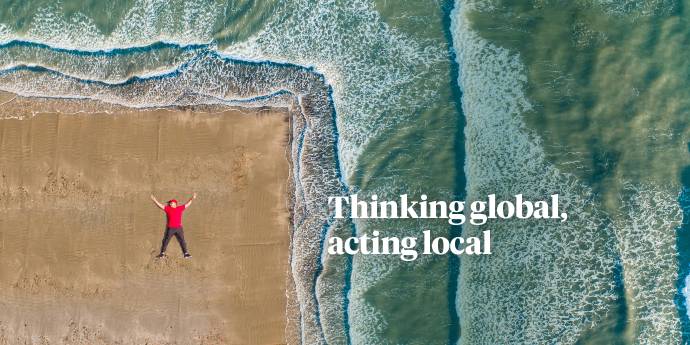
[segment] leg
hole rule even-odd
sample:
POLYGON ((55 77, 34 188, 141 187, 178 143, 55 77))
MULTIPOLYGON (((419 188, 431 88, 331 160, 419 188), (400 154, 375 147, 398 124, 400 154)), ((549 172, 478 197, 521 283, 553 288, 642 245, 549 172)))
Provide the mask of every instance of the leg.
POLYGON ((167 247, 171 237, 171 229, 170 229, 166 227, 166 230, 165 230, 160 253, 163 254, 165 251, 167 247))
POLYGON ((174 233, 174 235, 179 243, 183 252, 183 254, 188 254, 186 243, 184 236, 183 228, 178 228, 174 233))

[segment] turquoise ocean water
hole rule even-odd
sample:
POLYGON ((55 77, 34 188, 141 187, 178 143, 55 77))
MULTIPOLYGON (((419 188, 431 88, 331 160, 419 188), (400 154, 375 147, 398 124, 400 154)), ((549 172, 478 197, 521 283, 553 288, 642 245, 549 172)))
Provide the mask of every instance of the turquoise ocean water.
MULTIPOLYGON (((686 305, 686 278, 690 273, 690 240, 683 211, 690 208, 689 64, 684 52, 690 44, 690 16, 684 1, 505 1, 495 0, 419 1, 361 0, 339 1, 64 1, 0 1, 0 89, 29 96, 91 97, 134 106, 162 105, 169 84, 161 82, 131 97, 109 99, 108 87, 136 77, 154 77, 191 65, 199 72, 198 87, 212 89, 222 68, 200 62, 211 53, 239 61, 268 61, 313 67, 332 88, 338 138, 338 164, 351 192, 393 198, 400 194, 428 194, 430 199, 481 199, 492 192, 504 198, 520 193, 535 199, 558 192, 571 218, 566 223, 495 222, 488 225, 494 232, 493 255, 481 257, 426 256, 410 264, 393 256, 361 256, 325 261, 314 288, 321 336, 303 338, 331 344, 672 344, 687 342, 689 320, 686 305), (65 75, 100 89, 88 95, 59 82, 65 75)), ((359 233, 378 230, 387 235, 419 235, 424 228, 449 237, 460 233, 442 221, 356 222, 352 230, 359 233)), ((461 230, 468 235, 484 229, 469 226, 461 230)), ((252 84, 252 74, 234 82, 252 84)))

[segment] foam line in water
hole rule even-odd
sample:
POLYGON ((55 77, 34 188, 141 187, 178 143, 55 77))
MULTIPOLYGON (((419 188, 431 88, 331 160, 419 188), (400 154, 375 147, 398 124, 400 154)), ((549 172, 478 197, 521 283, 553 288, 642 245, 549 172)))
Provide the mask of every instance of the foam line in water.
POLYGON ((77 48, 71 47, 65 47, 33 40, 17 38, 11 38, 0 43, 0 49, 9 49, 19 47, 28 47, 52 50, 53 51, 78 56, 99 56, 106 55, 110 56, 137 53, 149 52, 167 48, 173 48, 181 50, 191 51, 203 49, 210 49, 214 47, 213 41, 202 43, 192 43, 186 44, 173 41, 156 41, 141 45, 135 45, 119 47, 98 47, 90 49, 87 47, 81 47, 77 48))
POLYGON ((322 246, 315 247, 313 243, 323 244, 329 226, 324 229, 323 224, 329 224, 329 214, 326 208, 328 196, 339 195, 347 190, 338 164, 338 136, 334 121, 336 117, 331 91, 323 76, 317 74, 313 69, 295 65, 264 62, 235 61, 210 52, 203 52, 175 70, 153 76, 136 77, 117 83, 73 77, 47 67, 23 65, 7 69, 0 73, 0 88, 17 94, 37 97, 68 98, 98 101, 135 108, 160 107, 173 105, 190 106, 219 103, 245 105, 252 104, 289 107, 293 115, 292 154, 294 184, 292 193, 293 227, 291 259, 292 275, 296 285, 296 298, 299 302, 299 315, 295 317, 301 330, 301 343, 317 344, 326 342, 320 318, 316 284, 322 264, 321 260, 322 246))
MULTIPOLYGON (((468 202, 492 193, 505 197, 517 194, 526 194, 538 197, 558 192, 571 218, 563 224, 503 221, 490 224, 496 251, 490 258, 464 258, 461 267, 459 312, 462 316, 462 342, 472 344, 574 342, 604 326, 620 299, 624 299, 629 315, 625 322, 636 342, 643 344, 680 343, 680 329, 672 287, 677 278, 675 232, 679 218, 675 197, 659 186, 622 181, 621 206, 613 215, 603 211, 590 187, 572 175, 561 171, 546 159, 539 134, 525 125, 522 115, 534 109, 524 90, 529 81, 519 54, 494 44, 474 30, 467 17, 471 11, 492 11, 486 1, 457 1, 452 30, 460 69, 458 82, 463 91, 463 109, 467 119, 466 136, 468 191, 468 202), (623 297, 618 293, 620 285, 625 288, 623 297), (615 280, 622 276, 622 284, 615 280)), ((472 234, 479 230, 468 225, 463 231, 472 234)))
MULTIPOLYGON (((523 90, 526 77, 518 55, 488 42, 473 31, 465 15, 482 2, 457 2, 451 28, 460 71, 458 83, 462 90, 462 107, 467 120, 466 135, 466 150, 467 202, 481 199, 486 195, 494 193, 501 199, 520 193, 537 199, 555 192, 561 195, 562 205, 572 217, 566 223, 522 222, 506 221, 489 223, 495 248, 491 257, 463 257, 458 288, 463 343, 469 344, 575 342, 585 330, 604 320, 611 304, 615 301, 613 270, 616 255, 612 249, 612 229, 600 221, 607 218, 606 214, 590 207, 591 191, 572 176, 561 172, 546 160, 538 138, 524 126, 521 115, 532 107, 523 90), (572 245, 579 238, 592 240, 583 251, 572 245)), ((471 236, 482 230, 468 224, 463 230, 465 236, 471 236)))
MULTIPOLYGON (((375 4, 367 0, 335 2, 297 0, 277 3, 249 39, 221 44, 222 55, 245 60, 281 62, 314 67, 312 72, 322 75, 332 89, 332 100, 337 139, 337 160, 343 181, 349 181, 361 168, 359 159, 370 143, 397 126, 411 122, 421 113, 446 101, 437 91, 447 85, 447 77, 443 72, 447 62, 446 51, 434 39, 423 39, 399 30, 378 12, 375 4)), ((154 67, 138 67, 137 60, 153 66, 156 61, 165 61, 156 73, 160 78, 158 87, 145 88, 146 82, 128 84, 127 88, 137 88, 148 97, 140 97, 133 92, 126 97, 110 94, 96 95, 96 91, 86 91, 111 102, 143 107, 190 103, 195 96, 198 102, 213 102, 254 97, 264 93, 226 90, 224 81, 217 77, 224 69, 211 66, 204 72, 203 62, 178 76, 166 79, 160 76, 180 65, 199 50, 214 49, 215 39, 224 35, 213 31, 233 6, 214 3, 204 6, 200 3, 156 0, 136 0, 111 33, 102 33, 87 15, 67 17, 59 4, 48 6, 38 13, 25 33, 17 34, 8 28, 0 28, 0 41, 22 40, 64 50, 94 51, 71 61, 45 58, 42 53, 18 52, 25 62, 36 63, 80 78, 120 83, 132 77, 132 69, 138 77, 147 75, 154 67), (161 58, 149 56, 162 50, 189 49, 178 56, 161 58), (222 90, 222 95, 205 91, 204 79, 222 90), (170 95, 165 90, 172 88, 187 89, 184 95, 170 95), (190 78, 193 73, 207 73, 204 78, 190 78), (156 49, 148 48, 156 42, 166 42, 156 49), (173 79, 187 80, 173 86, 173 79)), ((318 281, 322 308, 326 305, 335 307, 322 313, 322 326, 328 333, 329 342, 335 344, 379 341, 370 330, 388 321, 370 313, 358 313, 359 305, 365 304, 362 295, 351 291, 367 291, 379 279, 376 268, 360 262, 355 270, 350 257, 344 262, 328 257, 324 266, 325 272, 338 271, 342 280, 324 279, 318 281), (350 281, 350 276, 356 276, 358 281, 350 281), (347 339, 337 337, 347 333, 347 339)), ((17 91, 36 96, 50 93, 40 83, 56 83, 50 78, 45 78, 17 91)), ((331 232, 343 236, 365 230, 337 224, 331 232)), ((64 88, 63 95, 81 96, 85 90, 71 90, 69 85, 57 85, 64 88)), ((17 45, 10 49, 49 49, 17 45)), ((284 65, 267 65, 265 69, 291 68, 284 65)), ((300 106, 309 104, 309 96, 299 100, 300 106)), ((394 190, 397 183, 391 182, 383 190, 394 190)), ((300 157, 308 159, 309 146, 300 157)), ((238 78, 231 85, 243 85, 238 78)), ((276 90, 266 88, 267 94, 276 90)), ((310 189, 306 183, 301 188, 310 189)))

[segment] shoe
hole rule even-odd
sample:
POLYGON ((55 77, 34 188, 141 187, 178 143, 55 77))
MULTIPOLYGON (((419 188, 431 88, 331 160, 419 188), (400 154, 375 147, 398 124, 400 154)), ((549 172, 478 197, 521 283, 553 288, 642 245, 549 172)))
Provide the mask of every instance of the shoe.
POLYGON ((186 253, 183 255, 185 256, 183 257, 188 259, 192 257, 191 254, 187 253, 186 253))
POLYGON ((160 253, 160 254, 155 257, 157 258, 161 258, 165 257, 165 253, 160 253))

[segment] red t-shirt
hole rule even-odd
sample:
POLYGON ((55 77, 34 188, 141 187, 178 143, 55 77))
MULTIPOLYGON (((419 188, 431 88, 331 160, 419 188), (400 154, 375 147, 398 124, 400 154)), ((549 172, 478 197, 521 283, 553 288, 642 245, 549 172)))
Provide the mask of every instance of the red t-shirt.
POLYGON ((186 207, 184 204, 173 208, 168 205, 164 206, 164 211, 167 217, 167 228, 177 228, 182 227, 182 214, 186 207))

